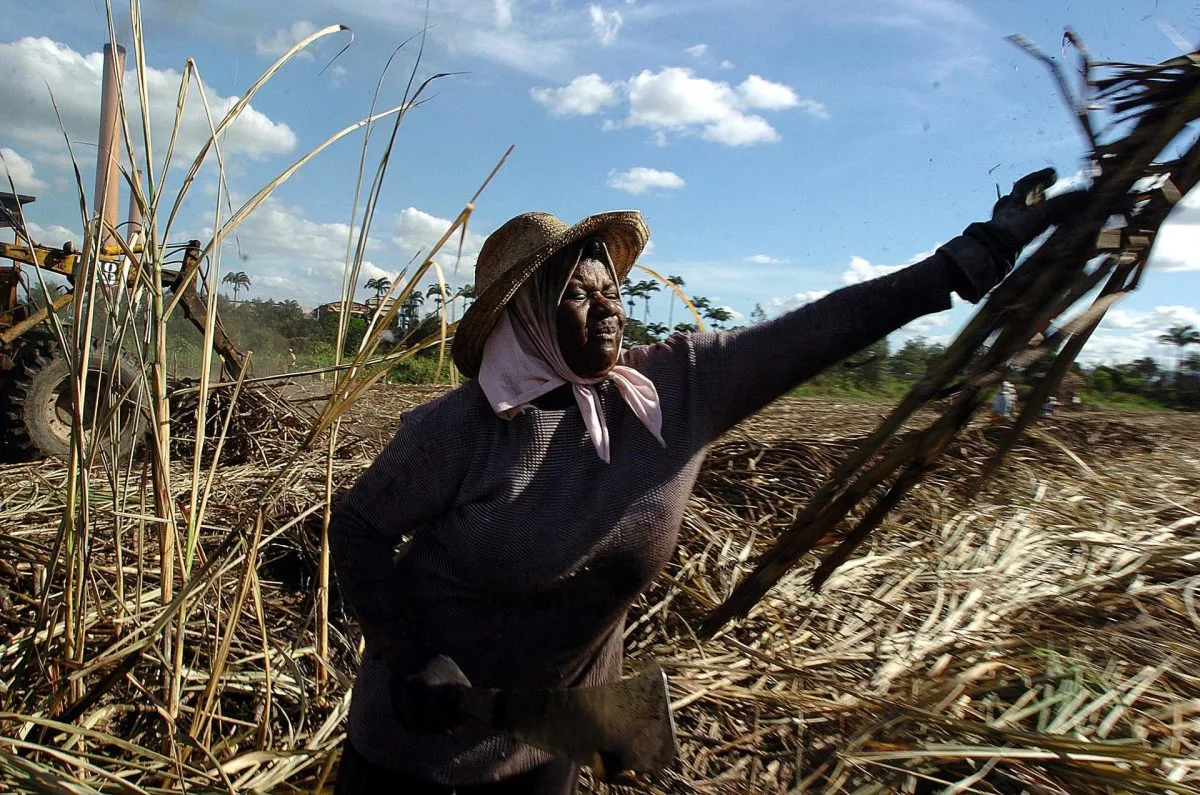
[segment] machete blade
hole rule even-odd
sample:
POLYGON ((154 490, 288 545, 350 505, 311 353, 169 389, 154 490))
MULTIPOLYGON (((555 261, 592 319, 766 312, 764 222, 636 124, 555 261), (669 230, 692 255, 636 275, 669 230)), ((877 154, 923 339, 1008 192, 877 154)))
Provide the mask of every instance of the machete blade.
POLYGON ((666 677, 660 665, 652 661, 638 676, 605 685, 564 689, 514 690, 466 689, 462 704, 464 712, 512 735, 521 741, 565 759, 595 768, 603 775, 622 770, 649 772, 660 770, 674 762, 677 751, 674 722, 670 712, 666 677))

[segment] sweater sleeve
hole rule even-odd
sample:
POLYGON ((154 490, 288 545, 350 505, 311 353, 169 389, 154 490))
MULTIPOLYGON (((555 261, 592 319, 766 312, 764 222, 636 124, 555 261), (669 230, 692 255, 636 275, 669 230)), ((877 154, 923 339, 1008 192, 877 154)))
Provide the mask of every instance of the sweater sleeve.
POLYGON ((403 593, 394 560, 396 546, 425 524, 450 510, 455 484, 446 462, 434 461, 420 440, 420 423, 405 422, 395 436, 334 509, 329 530, 330 548, 340 587, 346 601, 358 619, 367 639, 385 637, 388 629, 398 626, 404 611, 403 593))
POLYGON ((951 308, 950 296, 954 280, 954 264, 941 249, 926 260, 885 276, 844 288, 772 320, 732 332, 691 334, 692 381, 701 422, 707 421, 707 428, 698 428, 709 441, 776 398, 835 363, 864 348, 918 317, 951 308))

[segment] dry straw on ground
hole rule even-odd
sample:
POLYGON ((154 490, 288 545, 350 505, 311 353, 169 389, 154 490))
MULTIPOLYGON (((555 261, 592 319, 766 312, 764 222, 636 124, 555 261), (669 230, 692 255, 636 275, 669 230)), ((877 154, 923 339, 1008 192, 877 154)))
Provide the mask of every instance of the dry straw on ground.
MULTIPOLYGON (((972 428, 946 464, 887 521, 870 548, 835 575, 819 598, 808 591, 801 568, 737 627, 701 644, 689 627, 720 598, 866 428, 867 409, 788 399, 716 443, 689 509, 677 563, 634 611, 626 639, 632 660, 655 656, 669 671, 683 750, 677 768, 634 785, 643 792, 927 791, 974 792, 1194 792, 1200 790, 1200 645, 1194 641, 1200 626, 1200 463, 1194 450, 1200 419, 1165 414, 1130 418, 1092 411, 1052 420, 1015 451, 1013 461, 988 492, 968 500, 963 487, 987 459, 995 429, 972 428)), ((311 790, 327 770, 342 735, 346 688, 354 669, 357 631, 334 599, 328 685, 317 685, 314 638, 323 456, 300 460, 261 530, 212 562, 220 565, 191 611, 180 720, 172 737, 153 685, 160 664, 151 651, 124 667, 113 650, 99 653, 83 669, 57 671, 98 685, 116 671, 118 682, 75 716, 47 709, 62 681, 48 679, 32 651, 54 660, 54 638, 32 638, 35 584, 54 543, 64 470, 50 462, 4 469, 0 519, 4 541, 5 639, 0 651, 4 704, 0 774, 12 789, 32 788, 35 776, 87 774, 74 791, 116 792, 190 787, 269 791, 311 790), (234 611, 238 617, 217 682, 211 676, 234 611), (193 724, 210 683, 216 704, 202 727, 193 724), (251 578, 240 577, 249 555, 255 562, 251 578)), ((88 623, 96 649, 128 648, 161 613, 153 588, 122 605, 114 599, 119 580, 130 595, 155 574, 136 563, 146 538, 134 534, 94 549, 92 573, 100 607, 88 623)), ((202 547, 219 550, 226 531, 254 514, 256 496, 271 479, 271 471, 254 463, 222 467, 202 547)), ((348 484, 382 445, 390 428, 350 420, 334 470, 335 484, 348 484)), ((364 417, 393 417, 431 392, 379 386, 360 405, 364 417)))

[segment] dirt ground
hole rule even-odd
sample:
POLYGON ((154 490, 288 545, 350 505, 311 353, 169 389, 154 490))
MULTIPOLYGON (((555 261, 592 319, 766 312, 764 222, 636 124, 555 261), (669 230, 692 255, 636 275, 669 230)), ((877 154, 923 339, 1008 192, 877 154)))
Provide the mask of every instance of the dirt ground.
MULTIPOLYGON (((783 397, 739 424, 716 444, 732 439, 753 440, 765 443, 784 440, 818 442, 854 439, 872 431, 894 406, 889 402, 853 402, 811 397, 783 397)), ((1093 445, 1115 436, 1143 446, 1164 445, 1184 451, 1193 445, 1200 446, 1200 413, 1137 411, 1118 411, 1095 407, 1063 409, 1051 416, 1042 419, 1037 427, 1053 436, 1056 431, 1064 435, 1063 442, 1073 441, 1093 445)), ((383 384, 375 387, 354 405, 347 414, 342 428, 348 434, 377 442, 389 438, 400 425, 402 414, 449 391, 450 387, 383 384)), ((328 383, 314 380, 286 385, 282 392, 298 406, 317 406, 328 394, 328 383)), ((927 422, 935 416, 931 411, 918 413, 910 424, 927 422)), ((974 425, 981 426, 989 420, 985 412, 981 412, 974 425)))

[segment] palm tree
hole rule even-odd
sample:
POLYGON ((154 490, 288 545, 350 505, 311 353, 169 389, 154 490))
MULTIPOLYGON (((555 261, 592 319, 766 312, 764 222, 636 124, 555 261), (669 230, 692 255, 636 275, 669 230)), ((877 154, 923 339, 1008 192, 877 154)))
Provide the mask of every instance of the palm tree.
POLYGON ((720 328, 719 324, 729 320, 734 316, 730 311, 723 307, 707 307, 704 312, 704 317, 712 321, 714 328, 720 328))
POLYGON ((423 295, 418 291, 413 291, 402 301, 400 314, 401 320, 401 326, 404 332, 407 333, 418 326, 420 321, 419 312, 420 307, 423 303, 424 299, 423 295))
POLYGON ((623 280, 621 287, 621 292, 626 296, 629 309, 628 315, 632 316, 634 312, 635 306, 634 298, 641 297, 645 294, 640 286, 645 283, 640 281, 637 285, 633 283, 627 278, 623 280))
POLYGON ((655 322, 645 326, 646 332, 658 339, 660 339, 670 331, 670 327, 664 324, 655 322))
MULTIPOLYGON (((686 285, 683 277, 676 275, 667 275, 666 281, 677 288, 681 288, 686 285)), ((672 289, 671 302, 669 306, 668 326, 672 326, 673 322, 673 307, 677 296, 675 291, 672 289)))
POLYGON ((435 302, 437 305, 437 311, 440 312, 443 304, 443 297, 440 285, 436 283, 429 286, 425 294, 425 298, 434 298, 435 302))
POLYGON ((1200 331, 1190 324, 1180 324, 1169 328, 1166 333, 1159 336, 1158 341, 1163 344, 1176 345, 1175 362, 1175 386, 1179 385, 1180 361, 1184 349, 1187 345, 1200 344, 1200 331))
POLYGON ((252 287, 252 282, 249 276, 243 271, 227 273, 222 280, 223 283, 231 285, 234 293, 233 302, 237 302, 240 290, 245 289, 247 292, 252 287))
POLYGON ((650 280, 644 280, 637 283, 638 294, 643 300, 643 314, 642 323, 644 327, 647 322, 649 300, 651 295, 660 290, 660 286, 656 281, 650 280))
POLYGON ((392 280, 383 276, 370 279, 365 283, 365 288, 376 291, 376 297, 380 299, 390 288, 392 284, 392 280))

